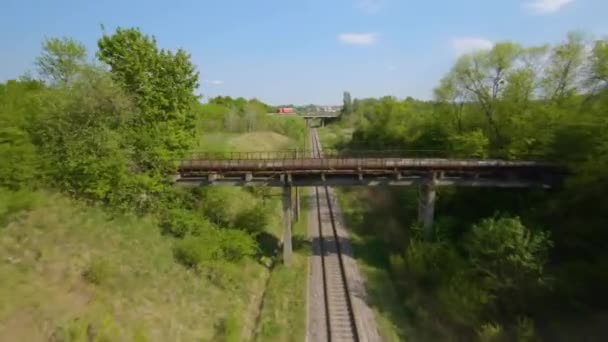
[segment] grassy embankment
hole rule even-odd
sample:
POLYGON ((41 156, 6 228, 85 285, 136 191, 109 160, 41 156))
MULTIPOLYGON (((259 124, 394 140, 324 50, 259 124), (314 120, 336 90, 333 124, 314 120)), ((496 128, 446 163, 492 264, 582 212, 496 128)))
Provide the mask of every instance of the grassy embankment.
MULTIPOLYGON (((176 263, 173 256, 173 239, 160 235, 156 220, 108 214, 101 209, 87 206, 61 195, 43 191, 19 193, 0 191, 0 333, 0 340, 14 341, 61 340, 86 340, 89 335, 98 340, 172 341, 207 340, 243 341, 255 338, 257 321, 262 322, 261 336, 266 340, 284 340, 288 332, 304 331, 305 306, 300 304, 305 299, 306 270, 302 252, 297 252, 293 270, 277 267, 270 280, 262 316, 258 318, 260 305, 270 271, 259 262, 248 258, 236 264, 226 263, 219 278, 205 277, 176 263)), ((218 147, 222 141, 232 149, 248 150, 244 146, 275 150, 286 148, 291 143, 288 138, 272 133, 257 132, 243 135, 211 136, 206 139, 216 139, 218 147)), ((223 188, 234 201, 230 206, 229 214, 233 215, 258 199, 245 189, 223 188)), ((267 231, 279 239, 281 232, 281 212, 278 198, 271 198, 268 204, 274 209, 267 231)))
MULTIPOLYGON (((278 262, 272 271, 267 286, 260 317, 256 341, 285 341, 304 340, 306 325, 306 311, 307 295, 306 291, 307 283, 308 257, 310 253, 310 247, 307 241, 308 209, 308 202, 306 198, 310 193, 302 188, 300 195, 302 200, 300 220, 293 226, 293 245, 294 251, 292 263, 289 268, 278 262)), ((273 234, 282 234, 279 229, 273 234)))
POLYGON ((1 276, 0 297, 0 341, 45 341, 54 335, 57 340, 85 340, 87 335, 94 335, 100 340, 213 340, 219 336, 245 336, 254 311, 250 304, 264 287, 263 267, 252 260, 246 260, 225 273, 226 278, 217 283, 188 270, 173 260, 171 239, 161 236, 154 220, 126 217, 111 217, 100 209, 88 207, 59 195, 44 192, 18 194, 3 198, 3 227, 0 233, 0 272, 1 276))
MULTIPOLYGON (((292 341, 300 336, 303 341, 305 334, 307 259, 309 250, 306 244, 307 219, 308 201, 304 200, 309 193, 302 188, 301 195, 301 211, 300 220, 294 225, 293 232, 294 255, 291 267, 285 267, 279 258, 275 258, 275 262, 271 270, 266 271, 263 275, 266 279, 267 284, 262 301, 259 306, 261 311, 257 321, 256 340, 263 341, 292 341)), ((230 133, 208 133, 201 140, 200 145, 205 147, 198 149, 204 151, 246 151, 250 152, 261 151, 278 151, 297 148, 300 144, 280 134, 273 132, 253 132, 244 134, 230 133)), ((277 208, 268 232, 277 240, 281 240, 283 231, 280 204, 281 189, 269 189, 266 200, 274 202, 274 206, 277 208)), ((246 192, 241 189, 233 189, 238 192, 246 192)))
MULTIPOLYGON (((345 188, 337 188, 337 195, 347 226, 350 231, 355 256, 366 280, 366 286, 370 305, 374 311, 380 334, 385 341, 398 341, 409 340, 412 336, 411 323, 408 318, 408 312, 404 309, 402 300, 392 282, 389 271, 390 265, 388 249, 382 240, 372 233, 373 226, 369 226, 371 222, 386 225, 389 216, 369 217, 371 203, 383 200, 379 198, 370 201, 371 192, 367 189, 360 187, 347 187, 345 188)), ((343 128, 337 125, 331 125, 319 130, 320 138, 325 148, 339 147, 349 140, 353 129, 343 128)))

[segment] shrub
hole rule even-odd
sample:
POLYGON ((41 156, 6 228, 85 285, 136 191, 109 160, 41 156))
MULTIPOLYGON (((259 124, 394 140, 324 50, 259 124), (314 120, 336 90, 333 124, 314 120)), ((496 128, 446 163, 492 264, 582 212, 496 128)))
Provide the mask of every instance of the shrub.
POLYGON ((225 230, 221 230, 220 238, 221 244, 220 243, 221 255, 224 260, 236 262, 245 257, 255 256, 259 249, 254 239, 248 234, 238 230, 229 229, 225 230))
POLYGON ((443 242, 435 242, 412 239, 406 250, 403 261, 403 265, 406 276, 423 289, 431 290, 437 287, 443 281, 449 279, 454 271, 464 268, 464 262, 453 247, 443 242))
POLYGON ((451 321, 463 326, 472 327, 476 327, 479 323, 487 304, 492 302, 493 298, 475 279, 465 272, 461 271, 456 274, 447 282, 439 286, 436 293, 436 297, 442 309, 451 321))
POLYGON ((518 288, 530 282, 538 282, 543 280, 543 269, 548 257, 548 253, 551 242, 547 234, 542 232, 534 233, 529 230, 521 223, 520 218, 493 218, 482 220, 479 224, 475 225, 465 238, 465 245, 469 254, 472 265, 479 275, 485 279, 485 283, 488 289, 495 291, 518 288))
POLYGON ((242 229, 251 234, 256 235, 264 231, 269 222, 269 218, 267 209, 261 204, 257 204, 257 205, 249 209, 243 211, 238 214, 235 220, 234 226, 239 229, 242 229))
POLYGON ((231 200, 235 200, 232 195, 232 192, 226 189, 211 188, 207 188, 200 191, 199 194, 201 198, 202 208, 201 208, 205 216, 213 223, 219 226, 227 227, 230 226, 231 220, 230 210, 229 209, 231 200))
POLYGON ((218 252, 218 245, 208 245, 206 239, 202 237, 189 236, 176 243, 173 250, 174 258, 181 264, 187 267, 194 268, 203 262, 203 261, 215 259, 218 252))
POLYGON ((472 158, 486 158, 488 155, 489 141, 486 135, 479 129, 474 131, 453 135, 449 139, 453 153, 455 157, 472 158))
POLYGON ((199 236, 213 229, 213 225, 205 218, 191 211, 183 209, 171 209, 163 215, 160 222, 160 226, 162 234, 169 235, 179 238, 183 238, 188 235, 192 235, 199 236))
POLYGON ((253 238, 244 232, 236 230, 221 230, 213 229, 199 236, 187 236, 175 244, 173 252, 175 260, 187 267, 195 268, 206 262, 220 260, 236 262, 247 256, 253 256, 257 251, 257 247, 253 238))

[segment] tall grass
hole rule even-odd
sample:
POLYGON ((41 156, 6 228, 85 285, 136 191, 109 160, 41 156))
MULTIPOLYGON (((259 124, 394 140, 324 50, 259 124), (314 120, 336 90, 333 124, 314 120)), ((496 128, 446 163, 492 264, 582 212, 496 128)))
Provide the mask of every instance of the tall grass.
MULTIPOLYGON (((165 341, 192 340, 214 340, 220 335, 233 336, 235 341, 246 338, 244 326, 255 314, 249 306, 252 293, 261 293, 265 268, 250 258, 233 265, 231 275, 228 283, 218 284, 208 277, 183 267, 173 260, 173 240, 162 236, 154 220, 122 216, 110 217, 100 209, 87 207, 65 197, 49 193, 11 194, 2 191, 2 208, 8 207, 6 199, 10 199, 11 214, 0 230, 0 303, 0 341, 32 341, 64 336, 70 341, 89 334, 108 340, 142 340, 165 341), (38 198, 35 202, 16 211, 14 198, 38 198)), ((9 211, 3 208, 5 220, 9 211)))

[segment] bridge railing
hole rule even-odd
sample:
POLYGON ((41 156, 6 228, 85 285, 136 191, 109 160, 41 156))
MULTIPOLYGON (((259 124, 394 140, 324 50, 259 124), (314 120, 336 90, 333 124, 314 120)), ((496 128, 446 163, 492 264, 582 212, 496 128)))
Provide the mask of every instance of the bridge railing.
MULTIPOLYGON (((185 156, 184 160, 270 160, 301 159, 308 159, 313 158, 313 150, 298 150, 274 151, 225 152, 197 152, 191 153, 185 156)), ((439 158, 448 157, 448 152, 439 150, 385 150, 381 151, 375 150, 339 150, 323 149, 323 158, 363 158, 367 159, 382 158, 439 158)))

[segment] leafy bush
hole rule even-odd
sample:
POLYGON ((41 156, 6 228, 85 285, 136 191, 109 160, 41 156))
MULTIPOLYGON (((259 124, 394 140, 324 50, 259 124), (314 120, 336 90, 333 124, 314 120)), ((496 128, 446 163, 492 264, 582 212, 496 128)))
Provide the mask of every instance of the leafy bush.
POLYGON ((403 259, 403 265, 406 276, 410 279, 412 283, 417 284, 420 288, 430 290, 434 289, 441 283, 450 277, 453 272, 463 268, 463 261, 454 248, 446 243, 440 242, 436 242, 413 239, 408 246, 403 259))
POLYGON ((488 155, 488 150, 490 143, 488 137, 480 130, 474 130, 474 131, 453 135, 449 139, 453 153, 455 157, 472 158, 486 158, 488 155))
POLYGON ((207 245, 208 240, 204 237, 189 236, 179 241, 174 245, 173 254, 176 261, 189 268, 195 268, 204 261, 216 259, 218 256, 218 245, 207 245))
POLYGON ((546 279, 544 272, 544 266, 548 257, 548 253, 551 242, 547 234, 542 232, 534 233, 527 229, 521 222, 519 218, 491 218, 483 220, 478 224, 474 225, 471 230, 465 238, 465 245, 468 252, 471 265, 478 276, 482 279, 484 288, 497 296, 501 296, 512 305, 517 305, 520 298, 506 298, 507 294, 515 295, 522 294, 525 290, 541 285, 546 279))
POLYGON ((212 188, 207 188, 199 191, 200 196, 201 198, 202 210, 204 214, 210 221, 219 226, 227 227, 231 225, 230 202, 232 198, 232 193, 224 189, 212 188))
POLYGON ((437 290, 436 297, 443 311, 451 321, 463 326, 470 327, 475 327, 480 322, 487 304, 491 303, 493 299, 491 295, 478 283, 477 279, 462 271, 460 271, 452 277, 445 283, 441 284, 437 290))
POLYGON ((248 234, 239 230, 229 229, 224 230, 220 230, 221 251, 221 255, 224 260, 236 262, 245 257, 249 257, 253 256, 259 251, 255 240, 248 234))
POLYGON ((242 229, 251 234, 256 235, 264 231, 269 222, 268 210, 261 204, 257 204, 257 205, 249 209, 243 211, 238 214, 235 220, 234 226, 239 229, 242 229))
POLYGON ((173 252, 175 260, 187 267, 196 268, 209 261, 224 261, 236 262, 248 256, 253 256, 257 251, 257 247, 255 241, 251 236, 244 232, 236 230, 224 230, 212 229, 199 236, 187 236, 183 239, 176 242, 173 252))
MULTIPOLYGON (((9 127, 1 127, 0 130, 0 162, 0 186, 6 187, 12 189, 17 189, 29 186, 34 181, 37 174, 38 167, 38 157, 36 154, 35 147, 24 137, 26 133, 14 130, 9 127)), ((0 126, 3 126, 2 120, 0 120, 0 126)))
POLYGON ((165 213, 161 219, 160 224, 161 232, 166 235, 171 235, 178 238, 183 238, 188 235, 193 235, 198 236, 210 231, 215 227, 205 218, 200 215, 197 215, 192 211, 184 209, 172 209, 165 213))

